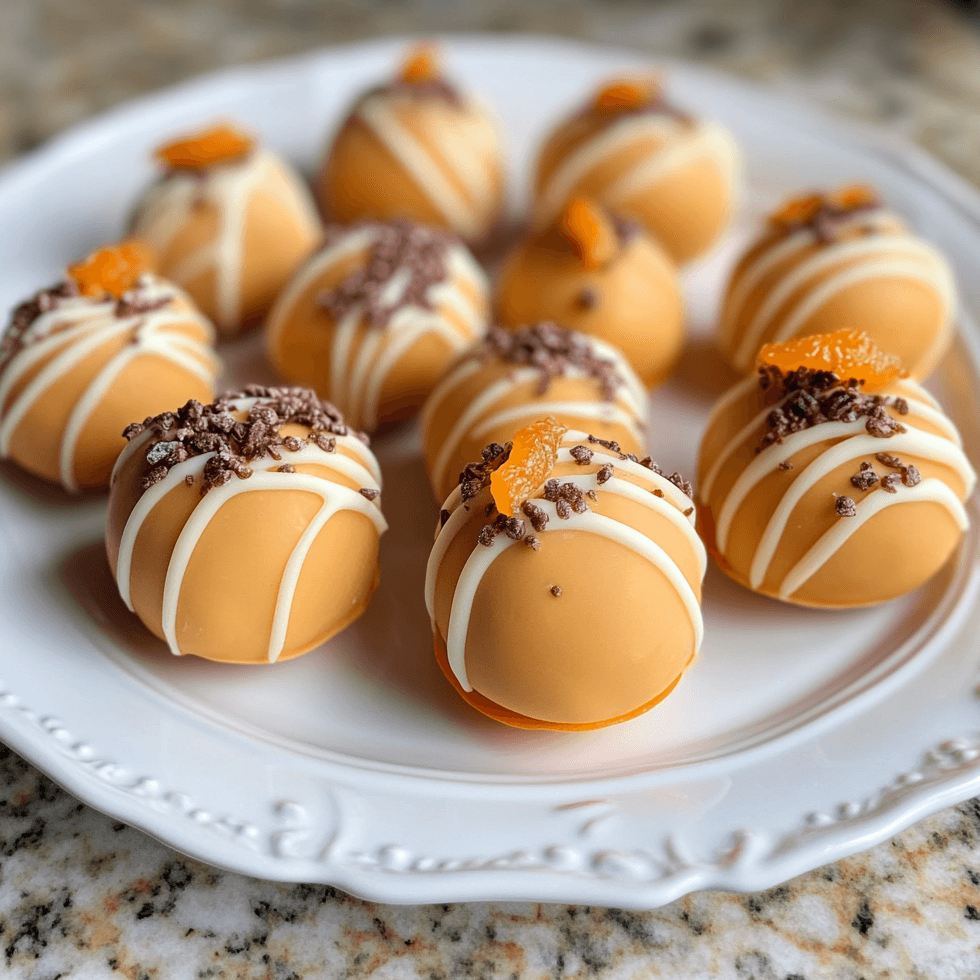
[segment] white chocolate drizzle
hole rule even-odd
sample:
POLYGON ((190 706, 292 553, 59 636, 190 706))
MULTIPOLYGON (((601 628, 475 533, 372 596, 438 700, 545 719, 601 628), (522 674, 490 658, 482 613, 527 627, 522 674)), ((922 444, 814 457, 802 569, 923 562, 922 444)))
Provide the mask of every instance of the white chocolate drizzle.
MULTIPOLYGON (((211 519, 230 498, 244 492, 267 490, 296 490, 319 495, 322 503, 291 552, 280 580, 268 649, 268 662, 275 662, 284 648, 294 594, 307 556, 321 530, 334 515, 342 511, 356 511, 372 521, 380 537, 388 528, 381 511, 380 496, 370 501, 358 491, 316 474, 276 471, 281 462, 270 460, 270 469, 255 472, 247 479, 234 478, 220 486, 211 488, 198 503, 179 534, 167 568, 162 604, 162 628, 172 654, 181 655, 178 639, 177 613, 184 577, 195 550, 211 519)), ((197 485, 207 462, 215 453, 198 455, 172 467, 164 479, 148 488, 137 501, 125 525, 120 542, 116 573, 120 596, 131 611, 132 558, 139 532, 159 502, 191 475, 197 485)), ((336 436, 337 451, 328 452, 311 442, 298 451, 282 454, 290 464, 313 464, 347 476, 364 488, 380 491, 380 473, 373 455, 355 436, 336 436), (341 447, 355 451, 357 460, 339 451, 341 447)), ((154 434, 148 429, 132 440, 117 464, 113 480, 128 457, 150 442, 154 434)), ((247 411, 258 399, 240 399, 231 404, 234 409, 247 411)))
POLYGON ((864 227, 869 234, 828 244, 800 262, 792 263, 793 256, 813 246, 818 237, 812 228, 798 231, 762 250, 750 265, 743 270, 725 306, 719 335, 727 346, 732 347, 741 312, 752 290, 775 268, 786 261, 788 268, 769 290, 763 302, 746 325, 731 356, 738 370, 748 370, 761 345, 769 340, 781 342, 798 335, 809 319, 821 308, 845 290, 861 282, 876 279, 902 279, 922 282, 936 291, 943 308, 940 328, 930 350, 945 344, 955 311, 955 285, 948 265, 934 248, 906 233, 898 217, 886 211, 855 215, 841 230, 864 227), (833 269, 825 279, 818 278, 833 269))
POLYGON ((214 207, 218 223, 215 235, 166 271, 168 277, 185 287, 210 270, 215 277, 214 302, 216 324, 224 332, 236 332, 240 326, 246 218, 249 205, 258 190, 278 190, 278 203, 292 216, 298 226, 312 242, 318 235, 320 222, 311 198, 303 183, 268 150, 257 149, 242 160, 215 165, 202 174, 174 172, 160 181, 147 192, 134 223, 133 232, 144 238, 161 254, 167 253, 176 237, 185 227, 199 201, 205 201, 214 207))
MULTIPOLYGON (((19 425, 38 400, 74 371, 85 359, 116 338, 131 333, 131 341, 106 361, 75 403, 62 433, 59 451, 59 480, 68 491, 78 491, 75 475, 75 449, 86 423, 128 364, 141 356, 155 356, 167 360, 212 385, 221 365, 211 347, 214 332, 210 322, 189 307, 174 309, 170 304, 151 311, 120 317, 115 315, 116 302, 93 302, 81 296, 61 301, 55 309, 39 316, 23 334, 23 345, 6 363, 0 376, 0 458, 9 455, 11 441, 19 425), (54 355, 8 405, 10 394, 35 365, 54 355), (178 329, 190 325, 198 326, 207 340, 195 340, 178 329)), ((162 299, 181 299, 189 305, 191 300, 176 288, 153 280, 141 290, 141 298, 150 302, 162 299)))
MULTIPOLYGON (((593 473, 579 475, 571 473, 560 478, 562 483, 571 483, 583 490, 619 495, 664 517, 683 534, 696 558, 700 577, 706 572, 707 557, 704 545, 694 529, 693 505, 687 496, 666 478, 636 463, 597 451, 591 463, 597 466, 593 473), (598 466, 607 461, 614 465, 614 474, 601 485, 597 479, 598 466), (639 485, 616 474, 621 469, 644 479, 647 486, 639 485)), ((691 620, 695 638, 694 655, 699 651, 703 637, 703 620, 697 596, 675 560, 645 534, 615 519, 589 511, 564 520, 558 518, 556 504, 536 495, 532 501, 550 518, 544 530, 532 532, 544 538, 550 530, 578 531, 615 541, 647 559, 664 575, 677 592, 691 620)), ((504 534, 498 534, 489 546, 478 545, 468 557, 454 589, 446 640, 446 650, 450 667, 464 691, 473 691, 466 674, 465 647, 471 613, 480 583, 494 561, 509 547, 518 542, 504 534)), ((437 534, 427 567, 425 591, 426 604, 434 631, 439 630, 435 620, 436 585, 443 560, 452 541, 472 515, 469 509, 462 506, 461 490, 457 486, 443 505, 450 515, 437 534)), ((590 445, 584 432, 570 432, 564 436, 558 459, 559 464, 572 462, 571 447, 579 444, 590 445)), ((482 510, 480 498, 474 500, 473 509, 482 510)))

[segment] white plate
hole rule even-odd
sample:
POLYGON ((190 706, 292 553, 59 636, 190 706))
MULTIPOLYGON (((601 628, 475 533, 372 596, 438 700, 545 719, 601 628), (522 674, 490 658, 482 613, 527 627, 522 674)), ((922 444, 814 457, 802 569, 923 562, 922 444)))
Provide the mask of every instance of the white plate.
MULTIPOLYGON (((977 683, 978 573, 976 529, 951 567, 918 593, 875 610, 833 613, 798 610, 749 594, 711 570, 705 588, 706 639, 701 659, 666 703, 642 718, 598 733, 561 735, 508 730, 473 713, 449 690, 432 657, 421 585, 434 515, 412 430, 380 442, 391 531, 383 542, 383 584, 366 616, 325 648, 297 661, 257 669, 175 659, 121 608, 102 553, 103 498, 72 500, 5 467, 0 485, 0 736, 82 799, 202 860, 265 878, 330 883, 371 899, 400 902, 515 898, 651 908, 699 887, 758 889, 880 841, 922 816, 980 791, 977 683)), ((869 180, 954 260, 963 290, 963 338, 934 383, 978 461, 980 336, 970 319, 980 311, 980 205, 965 185, 917 152, 715 74, 677 64, 669 70, 675 100, 732 127, 748 160, 747 219, 720 250, 686 278, 692 310, 692 345, 677 377, 655 396, 655 459, 690 474, 704 416, 717 391, 713 359, 704 340, 726 269, 756 217, 788 191, 847 180, 869 180)), ((390 71, 403 43, 383 42, 328 52, 277 65, 222 73, 140 101, 74 130, 0 175, 0 304, 9 305, 57 277, 65 263, 118 233, 138 191, 152 177, 147 153, 162 137, 218 116, 236 118, 308 168, 314 164, 332 124, 354 93, 390 71)), ((539 135, 603 75, 644 64, 636 55, 537 39, 447 41, 452 72, 497 110, 519 185, 539 135)), ((230 349, 237 378, 265 379, 254 340, 230 349)))

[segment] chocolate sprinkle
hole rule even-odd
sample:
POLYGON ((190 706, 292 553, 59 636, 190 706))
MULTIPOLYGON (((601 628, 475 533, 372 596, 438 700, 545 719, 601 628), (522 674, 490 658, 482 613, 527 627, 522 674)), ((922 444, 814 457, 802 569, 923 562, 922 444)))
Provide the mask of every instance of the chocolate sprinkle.
POLYGON ((446 257, 448 249, 459 241, 448 231, 400 220, 389 223, 360 222, 353 225, 328 229, 324 243, 328 246, 345 236, 363 228, 370 228, 376 232, 365 266, 354 271, 335 288, 318 295, 317 302, 337 324, 355 307, 361 308, 370 326, 380 329, 387 327, 394 314, 400 309, 410 306, 434 310, 428 295, 430 287, 444 281, 448 275, 446 257), (381 301, 386 285, 403 270, 409 273, 408 282, 399 299, 392 305, 386 305, 381 301))
POLYGON ((778 465, 780 470, 788 471, 793 469, 793 464, 787 461, 783 461, 778 465))
POLYGON ((493 358, 508 364, 535 368, 541 376, 536 393, 543 396, 554 378, 564 375, 570 366, 577 368, 599 383, 604 400, 611 401, 615 398, 616 390, 623 382, 613 362, 600 358, 583 335, 560 327, 550 322, 542 322, 532 326, 524 326, 512 331, 498 327, 491 328, 483 344, 476 352, 486 359, 493 358))
POLYGON ((253 474, 249 464, 265 457, 281 460, 281 450, 295 452, 303 447, 304 441, 292 437, 280 438, 279 431, 287 424, 303 425, 313 430, 308 438, 326 451, 335 451, 336 436, 353 435, 367 442, 367 437, 348 428, 338 410, 332 404, 320 400, 313 391, 301 388, 270 388, 252 385, 239 392, 226 393, 207 406, 192 399, 176 412, 167 412, 127 426, 123 434, 129 441, 148 429, 160 437, 147 446, 148 471, 140 484, 144 490, 165 478, 172 467, 193 456, 214 453, 204 466, 201 494, 226 483, 233 477, 246 480, 253 474), (245 421, 237 421, 232 413, 238 400, 261 399, 250 408, 245 421))
POLYGON ((359 493, 370 501, 375 500, 380 494, 380 490, 373 488, 360 488, 359 493))
POLYGON ((879 478, 870 463, 865 461, 861 463, 859 471, 850 478, 850 482, 854 487, 863 491, 866 491, 878 484, 879 478))
POLYGON ((597 483, 600 485, 604 484, 614 476, 614 465, 606 463, 597 471, 596 475, 597 483))
POLYGON ((847 496, 840 496, 836 498, 835 509, 838 516, 847 517, 854 517, 857 513, 857 508, 854 500, 847 496))
POLYGON ((540 542, 538 538, 528 534, 524 539, 524 544, 536 552, 540 547, 540 542))
POLYGON ((917 485, 921 482, 921 475, 918 470, 914 465, 910 464, 902 469, 901 474, 902 483, 907 487, 913 487, 917 485))
POLYGON ((883 202, 873 193, 866 202, 844 206, 829 197, 822 195, 819 207, 810 215, 800 220, 778 222, 790 232, 805 227, 811 228, 820 242, 828 243, 836 240, 842 227, 851 221, 855 214, 870 214, 883 208, 883 202))
POLYGON ((194 475, 189 474, 185 477, 184 481, 187 486, 193 486, 195 482, 194 475))
POLYGON ((881 478, 881 486, 883 490, 892 493, 897 493, 897 487, 902 481, 902 477, 896 473, 891 473, 881 478))
POLYGON ((903 469, 903 464, 899 457, 895 456, 895 455, 882 452, 876 453, 876 459, 884 465, 894 469, 903 469))
POLYGON ((444 526, 451 516, 451 512, 446 509, 442 509, 440 513, 440 528, 444 526))
MULTIPOLYGON (((277 471, 281 473, 294 473, 296 468, 291 465, 287 463, 282 465, 277 468, 277 471)), ((363 489, 361 492, 363 493, 363 489)))
POLYGON ((555 597, 560 597, 563 591, 561 587, 557 585, 553 585, 550 590, 551 594, 555 597))
POLYGON ((496 536, 496 531, 492 525, 485 525, 481 530, 478 536, 478 542, 482 545, 488 547, 492 545, 496 536))
POLYGON ((583 446, 575 446, 570 451, 572 457, 578 465, 589 465, 594 454, 593 451, 583 446))
POLYGON ((547 513, 529 500, 522 505, 522 511, 529 520, 534 530, 538 532, 542 532, 548 524, 549 518, 547 513))

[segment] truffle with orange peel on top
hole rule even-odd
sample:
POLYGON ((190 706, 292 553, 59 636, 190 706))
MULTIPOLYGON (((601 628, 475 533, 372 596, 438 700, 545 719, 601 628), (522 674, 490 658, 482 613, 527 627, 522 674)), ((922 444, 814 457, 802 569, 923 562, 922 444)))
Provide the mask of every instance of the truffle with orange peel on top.
POLYGON ((338 411, 307 389, 251 387, 223 395, 207 406, 192 400, 176 411, 163 413, 128 427, 129 442, 113 472, 106 531, 107 555, 123 601, 177 655, 191 654, 215 661, 264 664, 300 656, 338 632, 363 614, 377 585, 379 539, 387 527, 381 511, 379 466, 364 437, 349 428, 338 411))
POLYGON ((727 576, 753 590, 794 604, 833 608, 864 606, 890 600, 923 584, 947 562, 969 525, 963 503, 973 490, 976 476, 963 451, 957 429, 932 396, 905 375, 896 357, 881 352, 867 334, 844 330, 763 347, 758 372, 731 389, 713 408, 701 446, 698 472, 701 521, 708 549, 727 576))
POLYGON ((621 352, 599 340, 545 322, 512 330, 493 327, 486 338, 458 359, 428 398, 422 413, 423 455, 433 492, 440 502, 450 494, 467 463, 479 457, 483 447, 490 443, 503 444, 513 439, 516 431, 542 415, 552 415, 572 430, 585 430, 616 445, 623 452, 643 457, 646 427, 647 397, 640 381, 621 352))
POLYGON ((313 201, 301 178, 288 163, 231 124, 220 124, 159 147, 154 155, 163 175, 139 200, 131 231, 147 240, 159 256, 160 271, 183 287, 213 321, 222 335, 234 335, 259 323, 290 276, 319 241, 322 229, 313 201))
POLYGON ((489 717, 518 728, 570 731, 600 728, 639 716, 668 695, 697 655, 703 632, 699 595, 707 557, 695 529, 689 485, 677 474, 667 477, 652 461, 617 452, 606 442, 545 418, 518 432, 510 445, 489 445, 444 505, 426 574, 426 600, 433 628, 436 657, 449 682, 468 703, 489 717))
POLYGON ((0 342, 0 456, 11 459, 28 471, 73 491, 106 486, 115 460, 124 447, 123 428, 135 417, 143 417, 189 397, 211 399, 220 364, 213 351, 214 328, 182 290, 155 274, 153 253, 143 242, 131 239, 98 250, 67 269, 65 279, 18 306, 0 342))
POLYGON ((637 219, 677 263, 684 264, 708 250, 728 226, 733 213, 738 164, 738 151, 730 134, 715 123, 700 121, 674 107, 667 99, 659 82, 647 74, 612 80, 599 88, 579 111, 559 125, 547 138, 539 154, 535 179, 534 223, 541 229, 554 224, 573 197, 588 197, 614 212, 637 219))
POLYGON ((503 325, 511 327, 548 320, 598 338, 622 350, 646 386, 657 385, 669 375, 682 351, 684 335, 683 300, 675 266, 660 246, 635 223, 608 213, 593 201, 573 197, 554 225, 521 241, 506 258, 498 280, 495 304, 496 319, 503 325))
POLYGON ((718 329, 719 347, 735 368, 742 372, 751 371, 761 345, 842 328, 863 329, 883 349, 898 356, 913 378, 921 380, 931 373, 949 346, 954 330, 955 286, 948 263, 935 249, 911 233, 899 216, 890 210, 872 188, 858 184, 823 193, 809 193, 792 198, 771 215, 763 230, 735 267, 729 282, 718 329))
POLYGON ((371 431, 413 416, 458 354, 486 332, 489 300, 486 276, 463 243, 446 230, 400 221, 391 223, 367 222, 329 227, 323 247, 297 273, 272 310, 266 330, 266 351, 276 371, 290 382, 312 387, 340 407, 352 425, 371 431))
POLYGON ((411 48, 398 74, 386 84, 368 90, 356 100, 337 133, 316 180, 316 191, 322 210, 331 219, 345 224, 361 218, 384 220, 402 218, 451 229, 470 243, 484 239, 500 217, 504 196, 504 168, 502 147, 494 125, 484 109, 460 91, 444 76, 437 48, 430 43, 411 48))

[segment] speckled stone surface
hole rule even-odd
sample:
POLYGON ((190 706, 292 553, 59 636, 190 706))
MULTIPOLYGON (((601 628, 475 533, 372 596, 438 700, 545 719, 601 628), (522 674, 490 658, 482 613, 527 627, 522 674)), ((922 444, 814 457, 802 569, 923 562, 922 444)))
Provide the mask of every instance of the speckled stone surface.
MULTIPOLYGON (((577 906, 490 903, 400 908, 360 902, 326 886, 278 885, 223 872, 183 858, 157 842, 75 801, 10 751, 0 747, 0 975, 25 980, 72 978, 291 980, 318 978, 480 978, 744 978, 748 980, 975 980, 980 977, 980 801, 969 801, 926 820, 885 844, 757 895, 701 893, 645 914, 577 906)), ((222 65, 244 63, 380 34, 465 30, 531 31, 560 34, 696 60, 769 83, 857 119, 883 124, 921 143, 968 178, 980 184, 980 16, 937 0, 810 2, 768 0, 598 3, 593 0, 412 0, 405 2, 322 0, 0 0, 0 160, 33 146, 62 129, 128 97, 222 65)))

